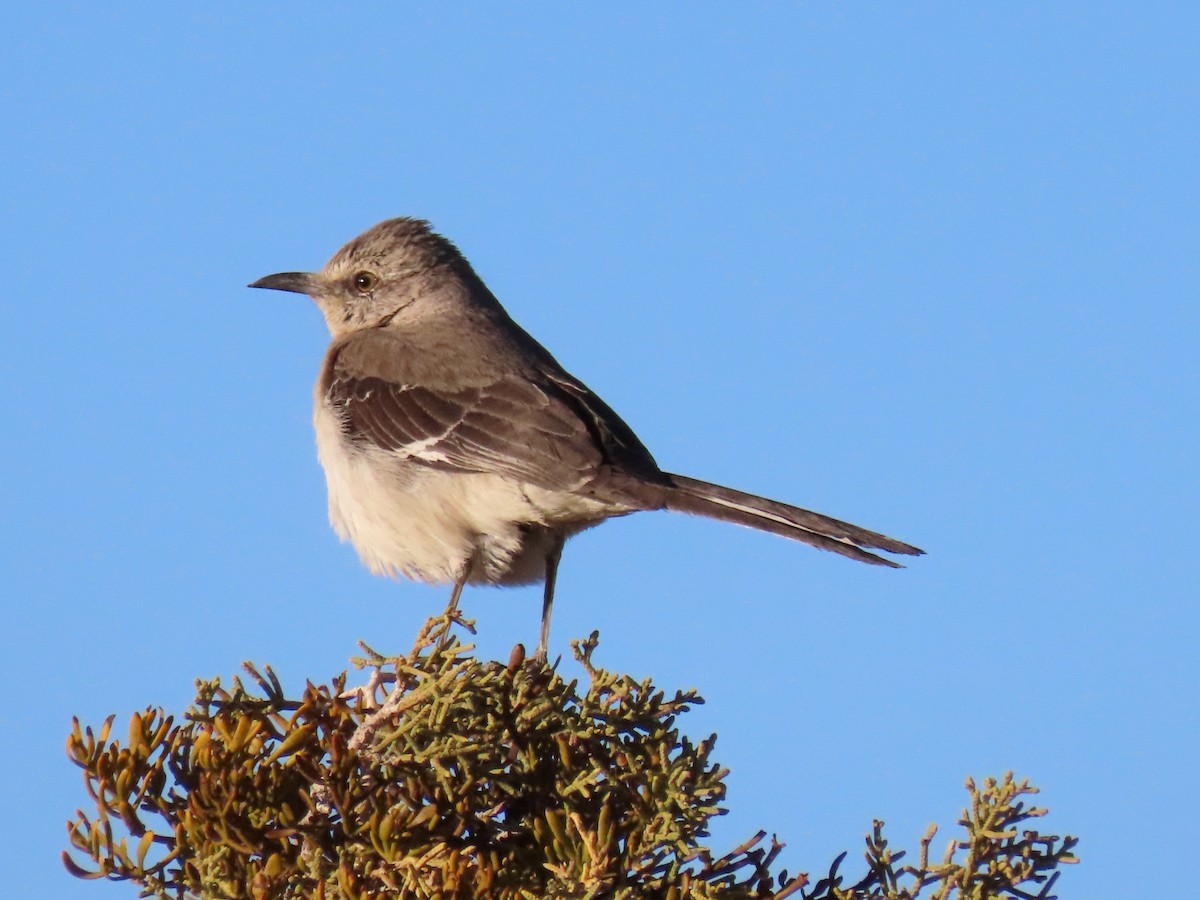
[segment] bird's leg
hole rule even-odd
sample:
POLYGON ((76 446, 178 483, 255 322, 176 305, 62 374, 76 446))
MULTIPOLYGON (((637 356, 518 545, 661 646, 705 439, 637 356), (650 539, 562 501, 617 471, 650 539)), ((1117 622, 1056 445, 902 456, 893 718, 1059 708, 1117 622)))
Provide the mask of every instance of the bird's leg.
MULTIPOLYGON (((445 625, 438 642, 440 648, 447 647, 452 639, 453 630, 452 626, 456 620, 457 609, 461 594, 469 575, 470 570, 469 566, 457 580, 456 580, 446 609, 443 614, 445 625)), ((435 628, 435 633, 439 630, 435 628)))
POLYGON ((468 567, 455 583, 452 592, 445 615, 449 616, 453 615, 457 610, 457 606, 469 574, 470 568, 468 567))
POLYGON ((540 638, 534 659, 544 662, 547 658, 548 641, 557 570, 561 557, 565 538, 561 536, 555 536, 551 547, 546 556, 546 572, 540 638))

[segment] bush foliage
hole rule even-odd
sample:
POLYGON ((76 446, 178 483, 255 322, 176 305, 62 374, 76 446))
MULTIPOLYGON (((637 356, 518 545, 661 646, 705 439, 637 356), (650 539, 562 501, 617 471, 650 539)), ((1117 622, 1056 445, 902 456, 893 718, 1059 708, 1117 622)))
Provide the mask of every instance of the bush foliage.
POLYGON ((428 622, 408 655, 357 660, 371 675, 365 687, 347 691, 345 673, 326 686, 309 684, 298 699, 288 699, 271 668, 245 667, 251 683, 200 681, 195 702, 180 722, 158 709, 133 715, 124 743, 112 735, 112 717, 96 732, 75 722, 67 753, 82 768, 95 813, 78 812, 68 824, 70 845, 83 863, 64 852, 67 868, 82 878, 130 879, 148 896, 167 898, 327 898, 333 900, 386 897, 620 898, 796 897, 808 900, 900 900, 904 898, 1049 898, 1060 864, 1073 862, 1074 837, 1043 836, 1025 826, 1045 811, 1025 805, 1034 788, 1010 776, 967 785, 971 801, 941 862, 930 861, 933 827, 920 842, 917 862, 903 866, 876 823, 866 842, 865 873, 853 882, 841 875, 842 854, 820 880, 774 871, 781 844, 761 833, 719 857, 703 846, 710 817, 721 813, 726 771, 710 759, 716 736, 694 743, 679 733, 676 718, 702 700, 691 692, 664 693, 652 684, 602 670, 592 663, 597 635, 574 646, 586 674, 586 689, 517 649, 508 664, 475 659, 458 637, 470 623, 449 612, 428 622))

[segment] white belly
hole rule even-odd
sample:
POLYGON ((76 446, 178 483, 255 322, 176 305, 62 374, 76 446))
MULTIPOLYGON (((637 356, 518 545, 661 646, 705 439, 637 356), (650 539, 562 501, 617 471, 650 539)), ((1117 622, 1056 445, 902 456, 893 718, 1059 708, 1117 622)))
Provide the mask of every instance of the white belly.
POLYGON ((609 516, 626 512, 571 493, 550 492, 496 475, 444 471, 367 444, 349 444, 332 412, 319 401, 314 417, 319 458, 327 479, 330 523, 341 538, 352 542, 364 564, 374 573, 438 583, 454 582, 466 574, 472 582, 517 584, 543 579, 546 556, 555 535, 569 536, 609 516))

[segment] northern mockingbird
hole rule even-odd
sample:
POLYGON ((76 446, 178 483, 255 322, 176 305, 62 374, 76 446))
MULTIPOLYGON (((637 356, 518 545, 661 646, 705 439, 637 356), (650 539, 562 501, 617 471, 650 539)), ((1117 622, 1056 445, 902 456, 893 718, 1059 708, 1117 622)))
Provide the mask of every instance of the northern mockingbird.
POLYGON ((899 567, 865 548, 912 556, 924 552, 914 546, 814 512, 661 470, 629 425, 513 321, 456 247, 420 219, 396 218, 378 224, 341 248, 319 272, 270 274, 249 286, 308 294, 321 309, 332 336, 315 389, 315 426, 319 458, 327 478, 330 523, 373 573, 454 585, 451 603, 456 604, 465 583, 512 585, 545 582, 538 657, 545 659, 557 568, 565 539, 610 517, 659 508, 697 514, 778 534, 867 563, 899 567))

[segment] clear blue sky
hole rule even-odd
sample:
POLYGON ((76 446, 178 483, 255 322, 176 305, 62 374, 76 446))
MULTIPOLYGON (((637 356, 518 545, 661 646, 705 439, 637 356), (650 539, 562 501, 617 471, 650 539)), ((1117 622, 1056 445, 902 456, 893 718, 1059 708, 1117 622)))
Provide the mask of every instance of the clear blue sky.
MULTIPOLYGON (((92 723, 151 704, 183 708, 197 676, 230 675, 244 658, 272 663, 291 686, 340 672, 361 637, 382 650, 403 650, 446 590, 371 578, 328 528, 310 424, 311 385, 328 335, 306 299, 244 289, 267 272, 318 267, 344 241, 386 216, 422 215, 455 240, 515 317, 627 419, 666 468, 772 495, 911 540, 930 552, 905 571, 879 570, 746 530, 662 513, 628 517, 572 541, 561 570, 553 648, 599 628, 601 663, 707 696, 685 727, 696 737, 715 731, 732 790, 713 843, 725 848, 762 827, 788 841, 787 868, 818 870, 883 818, 896 845, 913 846, 930 819, 951 826, 964 802, 963 777, 1015 770, 1042 785, 1049 829, 1080 834, 1083 862, 1060 881, 1061 897, 1126 896, 1147 878, 1170 893, 1191 882, 1197 737, 1198 345, 1200 341, 1200 8, 1193 4, 657 5, 519 5, 455 12, 437 4, 358 4, 331 12, 289 4, 44 4, 9 10, 0 73, 5 428, 0 433, 0 581, 6 702, 0 716, 3 863, 29 897, 134 897, 131 887, 74 882, 58 864, 66 818, 86 797, 61 749, 72 713, 92 723)), ((536 640, 539 592, 472 589, 464 600, 487 656, 536 640)))

